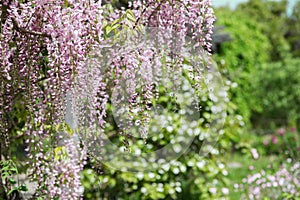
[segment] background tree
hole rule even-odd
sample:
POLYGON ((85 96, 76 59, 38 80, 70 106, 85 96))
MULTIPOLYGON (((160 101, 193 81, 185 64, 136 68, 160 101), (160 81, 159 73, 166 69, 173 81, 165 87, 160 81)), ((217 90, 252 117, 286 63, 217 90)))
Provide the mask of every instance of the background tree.
POLYGON ((290 47, 284 36, 287 31, 287 26, 286 22, 287 18, 287 6, 288 0, 276 1, 254 0, 250 0, 249 2, 243 3, 238 6, 236 10, 240 10, 246 15, 256 21, 256 22, 262 31, 264 35, 268 37, 269 41, 272 46, 272 50, 269 51, 270 57, 273 61, 277 61, 281 59, 285 59, 289 54, 290 47))
POLYGON ((300 56, 300 39, 299 41, 300 27, 299 23, 300 17, 300 2, 298 2, 294 7, 291 16, 290 15, 287 22, 288 26, 288 30, 285 36, 290 44, 293 55, 293 56, 298 57, 300 56))
POLYGON ((218 19, 217 24, 225 27, 223 32, 229 33, 232 40, 221 44, 215 56, 224 74, 232 83, 234 87, 231 88, 230 92, 232 103, 234 103, 236 107, 236 112, 243 117, 246 124, 250 126, 249 122, 251 115, 251 111, 257 104, 257 100, 251 92, 252 90, 252 74, 259 70, 259 66, 263 63, 269 61, 269 53, 271 50, 271 46, 267 37, 263 33, 258 23, 253 19, 245 14, 241 11, 232 11, 227 8, 218 8, 216 11, 216 15, 218 19))

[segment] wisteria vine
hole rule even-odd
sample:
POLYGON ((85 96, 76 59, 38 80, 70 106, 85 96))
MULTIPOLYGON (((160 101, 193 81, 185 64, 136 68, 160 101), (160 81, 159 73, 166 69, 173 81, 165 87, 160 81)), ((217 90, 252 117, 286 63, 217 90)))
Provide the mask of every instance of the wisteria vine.
MULTIPOLYGON (((82 193, 79 175, 84 166, 88 154, 84 142, 71 140, 73 132, 66 138, 62 139, 59 133, 64 123, 66 94, 70 92, 84 94, 79 97, 72 97, 81 103, 83 98, 91 99, 87 107, 90 121, 86 122, 84 118, 88 113, 78 111, 78 126, 87 125, 89 130, 98 130, 102 133, 104 128, 106 112, 106 105, 111 95, 111 88, 116 87, 124 76, 131 81, 132 87, 130 103, 133 109, 139 106, 141 112, 145 117, 143 123, 147 123, 147 111, 149 103, 153 97, 157 98, 157 94, 153 80, 146 81, 142 89, 134 85, 135 74, 142 70, 150 72, 154 66, 150 62, 156 55, 162 55, 155 46, 150 49, 138 49, 134 52, 124 52, 124 56, 121 60, 119 51, 111 62, 111 68, 103 70, 100 63, 91 69, 87 67, 87 61, 92 51, 105 43, 107 37, 105 28, 115 20, 119 19, 125 14, 125 9, 108 16, 103 14, 107 12, 107 7, 102 5, 101 1, 84 0, 80 1, 70 0, 64 1, 42 0, 19 1, 15 0, 2 0, 0 4, 1 25, 0 30, 0 118, 1 154, 5 153, 4 148, 8 149, 14 125, 9 114, 20 108, 15 105, 21 106, 28 113, 23 131, 26 140, 31 176, 32 180, 38 182, 35 197, 45 197, 49 199, 81 199, 82 193), (141 91, 143 96, 143 101, 137 103, 136 99, 141 91), (80 155, 74 155, 73 148, 78 149, 80 155), (65 141, 53 143, 58 138, 65 141)), ((215 18, 209 0, 159 0, 135 0, 129 2, 129 8, 134 16, 132 26, 128 27, 136 32, 138 27, 147 26, 167 29, 176 32, 183 37, 188 35, 197 41, 196 45, 210 50, 212 29, 215 18)), ((124 21, 120 20, 114 23, 121 25, 114 29, 115 33, 123 31, 124 21)), ((159 70, 162 56, 156 56, 156 66, 159 70)), ((0 198, 6 198, 7 194, 0 192, 0 198)), ((5 154, 5 159, 9 159, 9 154, 5 154)), ((130 115, 129 119, 134 120, 134 116, 130 115)), ((1 183, 0 190, 4 188, 1 183)))

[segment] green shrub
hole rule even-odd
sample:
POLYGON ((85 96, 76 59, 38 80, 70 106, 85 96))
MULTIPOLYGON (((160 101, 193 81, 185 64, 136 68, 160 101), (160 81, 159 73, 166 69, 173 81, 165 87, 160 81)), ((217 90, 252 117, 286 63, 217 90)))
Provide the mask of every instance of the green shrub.
POLYGON ((246 124, 249 125, 249 121, 251 114, 251 109, 256 106, 260 99, 253 98, 252 94, 250 93, 253 80, 252 74, 256 72, 259 66, 269 60, 269 52, 271 46, 267 37, 263 34, 259 24, 249 16, 245 15, 242 11, 232 11, 226 8, 216 9, 217 24, 221 26, 226 26, 224 31, 230 33, 233 41, 226 42, 221 45, 216 56, 216 59, 223 70, 223 74, 229 78, 236 85, 230 91, 232 103, 237 106, 237 113, 243 117, 246 124))
POLYGON ((273 125, 280 126, 292 125, 296 126, 297 120, 299 124, 300 115, 299 117, 300 107, 298 106, 300 103, 300 70, 299 72, 300 60, 286 60, 282 62, 275 63, 269 64, 265 64, 253 75, 252 86, 252 98, 258 99, 260 100, 257 105, 253 110, 252 120, 254 125, 267 128, 273 125))
POLYGON ((260 142, 260 144, 255 144, 258 145, 263 145, 264 150, 267 155, 279 155, 283 158, 288 158, 296 160, 299 160, 300 153, 299 132, 293 127, 291 128, 281 128, 276 131, 272 134, 265 135, 260 142))
MULTIPOLYGON (((250 0, 246 2, 239 5, 236 10, 243 13, 243 18, 250 18, 256 22, 256 27, 259 27, 262 32, 267 38, 271 47, 270 51, 264 52, 262 48, 262 53, 268 53, 272 61, 279 61, 286 58, 290 56, 290 46, 288 42, 285 38, 286 32, 288 31, 287 18, 287 9, 288 1, 284 0, 279 1, 259 0, 250 0)), ((299 23, 298 21, 294 23, 299 23)))

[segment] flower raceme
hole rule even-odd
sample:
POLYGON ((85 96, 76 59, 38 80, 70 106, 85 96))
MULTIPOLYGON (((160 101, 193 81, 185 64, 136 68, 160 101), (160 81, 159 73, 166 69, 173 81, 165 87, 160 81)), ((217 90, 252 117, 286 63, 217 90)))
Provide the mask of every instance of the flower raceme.
MULTIPOLYGON (((14 112, 16 102, 21 102, 28 112, 24 129, 26 133, 29 157, 28 163, 34 173, 32 179, 39 183, 36 193, 48 199, 58 198, 63 199, 77 199, 81 196, 80 189, 79 173, 83 166, 84 156, 74 159, 70 153, 71 159, 54 161, 55 157, 51 145, 56 133, 55 127, 63 121, 64 113, 64 94, 72 87, 74 78, 77 74, 82 75, 85 70, 85 61, 90 47, 102 40, 102 7, 100 2, 86 0, 82 1, 57 1, 49 0, 27 1, 22 2, 9 0, 2 3, 0 44, 1 64, 0 118, 1 128, 1 136, 9 140, 12 123, 6 113, 14 112), (62 191, 58 188, 76 187, 77 188, 62 191), (64 168, 68 169, 68 173, 64 172, 64 168)), ((69 146, 74 144, 68 142, 69 146)))
POLYGON ((184 36, 188 35, 198 42, 198 45, 205 48, 210 52, 211 46, 211 37, 213 30, 213 24, 215 20, 213 9, 211 7, 211 0, 163 0, 159 1, 155 0, 136 0, 132 2, 129 2, 135 13, 138 18, 138 21, 140 21, 146 25, 152 27, 156 27, 169 30, 176 32, 180 35, 184 36))

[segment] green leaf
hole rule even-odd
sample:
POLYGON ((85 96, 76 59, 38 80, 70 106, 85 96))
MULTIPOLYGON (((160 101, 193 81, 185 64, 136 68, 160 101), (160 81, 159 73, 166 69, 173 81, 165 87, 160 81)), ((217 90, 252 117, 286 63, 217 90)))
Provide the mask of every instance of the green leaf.
POLYGON ((26 185, 22 185, 18 187, 18 190, 21 191, 28 191, 28 189, 26 185))
POLYGON ((126 13, 127 18, 131 21, 135 23, 136 21, 135 17, 131 10, 127 10, 126 13))
POLYGON ((9 178, 9 182, 12 184, 16 184, 17 182, 17 181, 11 178, 9 178))

